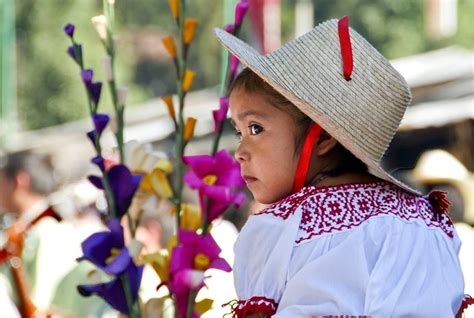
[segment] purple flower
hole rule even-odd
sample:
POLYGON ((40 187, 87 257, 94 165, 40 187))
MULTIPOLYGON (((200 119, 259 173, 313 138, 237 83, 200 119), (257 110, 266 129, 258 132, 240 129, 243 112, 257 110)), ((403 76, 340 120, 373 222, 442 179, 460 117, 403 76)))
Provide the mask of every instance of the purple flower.
MULTIPOLYGON (((112 167, 107 173, 111 189, 115 204, 118 219, 122 217, 128 209, 132 201, 134 195, 141 181, 141 176, 133 175, 125 165, 120 164, 112 167)), ((94 176, 89 176, 88 179, 93 185, 100 189, 104 189, 102 177, 94 176)))
POLYGON ((64 27, 64 32, 72 39, 74 34, 75 28, 75 26, 73 24, 69 23, 64 27))
POLYGON ((220 98, 220 107, 218 110, 214 110, 213 112, 214 126, 214 131, 217 132, 220 130, 222 124, 226 119, 229 106, 229 98, 224 96, 220 98))
POLYGON ((185 156, 183 159, 184 163, 192 169, 185 174, 184 178, 185 182, 193 189, 198 189, 202 186, 223 186, 232 188, 237 187, 239 188, 244 186, 244 182, 240 174, 240 165, 234 161, 231 155, 226 150, 221 150, 213 156, 207 155, 185 156))
POLYGON ((95 233, 88 237, 82 244, 83 257, 78 258, 78 261, 88 260, 101 270, 113 276, 113 279, 109 282, 91 285, 82 285, 78 286, 79 293, 84 296, 88 296, 96 294, 105 300, 114 308, 125 314, 129 313, 124 288, 122 284, 121 277, 126 276, 131 287, 133 302, 137 299, 138 290, 143 270, 143 266, 136 266, 124 243, 123 227, 120 225, 120 221, 116 219, 110 219, 107 223, 108 231, 95 233))
POLYGON ((104 158, 100 156, 95 156, 97 157, 92 158, 91 162, 97 166, 103 173, 105 170, 105 165, 104 158))
POLYGON ((242 0, 237 5, 235 9, 235 21, 234 21, 236 26, 240 26, 242 24, 243 20, 244 17, 249 7, 249 5, 248 1, 242 0))
POLYGON ((92 116, 92 120, 94 125, 94 129, 91 131, 87 133, 87 135, 93 144, 96 146, 96 135, 99 140, 101 136, 110 119, 109 115, 105 114, 97 113, 92 116))
POLYGON ((74 61, 80 65, 82 61, 82 45, 78 44, 74 44, 70 46, 69 45, 67 52, 71 57, 74 61))
MULTIPOLYGON (((126 315, 130 313, 127 303, 126 296, 122 282, 119 276, 115 276, 110 282, 88 285, 80 285, 77 287, 80 294, 87 297, 95 294, 102 298, 115 309, 126 315)), ((138 266, 132 265, 127 268, 123 275, 125 275, 128 280, 132 295, 132 301, 135 302, 138 297, 138 292, 143 271, 143 266, 138 266)))
POLYGON ((92 116, 95 130, 99 135, 102 134, 103 131, 107 125, 110 119, 109 115, 100 113, 97 113, 92 116))
POLYGON ((96 83, 91 83, 89 90, 91 94, 91 97, 95 104, 96 105, 98 104, 100 97, 101 93, 102 83, 100 82, 94 82, 96 83))
POLYGON ((91 69, 86 69, 82 71, 81 72, 81 77, 89 93, 91 98, 95 105, 97 105, 99 101, 101 93, 102 83, 100 82, 93 82, 93 70, 91 69))
POLYGON ((93 70, 91 69, 86 69, 81 71, 81 77, 83 81, 86 86, 90 85, 92 83, 93 75, 93 70))

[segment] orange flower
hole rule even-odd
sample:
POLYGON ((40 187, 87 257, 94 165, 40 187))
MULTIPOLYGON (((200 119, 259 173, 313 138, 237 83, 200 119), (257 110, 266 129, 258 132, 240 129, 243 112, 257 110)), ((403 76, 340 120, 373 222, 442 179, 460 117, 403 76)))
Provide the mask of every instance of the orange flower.
POLYGON ((184 43, 188 45, 191 43, 194 38, 196 31, 198 23, 197 19, 190 18, 186 18, 184 22, 183 39, 184 43))
POLYGON ((179 15, 180 8, 179 1, 180 0, 169 0, 169 6, 172 14, 175 19, 178 19, 179 15))
POLYGON ((187 118, 184 130, 183 139, 187 142, 193 137, 194 133, 195 125, 197 120, 195 118, 191 117, 190 117, 188 118, 187 118))
POLYGON ((167 107, 169 115, 174 121, 175 119, 175 112, 173 103, 172 96, 166 95, 168 96, 163 96, 161 97, 162 99, 165 103, 167 107))
POLYGON ((171 36, 167 36, 162 39, 162 42, 167 51, 172 58, 176 58, 177 52, 175 44, 173 39, 171 36))
POLYGON ((194 71, 187 69, 184 75, 182 86, 183 92, 185 93, 189 91, 192 85, 193 80, 196 74, 194 71))

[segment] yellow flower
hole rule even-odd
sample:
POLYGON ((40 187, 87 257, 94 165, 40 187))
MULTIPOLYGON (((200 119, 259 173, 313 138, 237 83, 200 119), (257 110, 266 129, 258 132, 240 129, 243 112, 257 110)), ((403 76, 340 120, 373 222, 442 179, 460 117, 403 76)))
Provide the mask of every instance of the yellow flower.
POLYGON ((169 115, 174 121, 176 117, 174 108, 172 96, 166 95, 168 96, 162 96, 162 99, 166 105, 168 110, 169 115))
POLYGON ((197 119, 196 119, 192 117, 188 117, 184 129, 183 138, 186 142, 190 140, 193 137, 194 133, 195 126, 197 119))
POLYGON ((187 204, 182 204, 181 215, 181 225, 180 223, 181 228, 192 231, 195 231, 200 228, 201 224, 201 213, 199 208, 197 205, 187 204))
POLYGON ((185 44, 190 44, 194 38, 197 29, 198 21, 197 19, 190 18, 186 18, 184 22, 183 39, 183 40, 185 44))
POLYGON ((140 189, 147 192, 152 192, 159 197, 168 199, 172 197, 173 193, 167 176, 165 172, 157 166, 152 172, 148 174, 143 177, 140 183, 140 189))
POLYGON ((206 312, 211 309, 213 304, 213 300, 209 299, 210 298, 205 298, 196 303, 195 302, 194 308, 196 312, 200 315, 202 315, 206 312))
POLYGON ((174 248, 178 243, 178 239, 176 234, 174 234, 169 240, 167 244, 167 247, 168 255, 171 255, 174 248))
POLYGON ((167 36, 162 39, 162 42, 165 48, 169 54, 172 58, 176 58, 177 54, 177 52, 174 40, 171 36, 167 36))
POLYGON ((170 258, 168 253, 165 249, 156 253, 146 255, 141 258, 141 262, 150 264, 155 271, 158 275, 162 283, 165 283, 169 281, 169 276, 170 258))
POLYGON ((182 88, 184 92, 185 93, 189 91, 192 85, 193 80, 196 74, 194 71, 187 69, 184 75, 182 86, 182 88))
POLYGON ((171 10, 171 12, 174 18, 177 19, 179 17, 179 13, 180 9, 179 0, 169 0, 169 6, 171 10))

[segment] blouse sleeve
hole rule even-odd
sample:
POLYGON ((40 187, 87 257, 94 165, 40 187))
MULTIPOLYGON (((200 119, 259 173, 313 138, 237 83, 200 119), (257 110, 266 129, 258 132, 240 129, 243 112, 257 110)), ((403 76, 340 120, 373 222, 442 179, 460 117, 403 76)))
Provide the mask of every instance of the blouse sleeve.
POLYGON ((457 254, 461 243, 455 234, 453 239, 440 230, 427 228, 424 224, 414 222, 407 224, 402 220, 388 217, 370 219, 350 233, 344 232, 322 236, 317 239, 295 247, 292 262, 295 266, 289 269, 290 275, 276 313, 273 317, 306 317, 324 315, 370 315, 380 317, 454 317, 462 302, 464 284, 457 254))

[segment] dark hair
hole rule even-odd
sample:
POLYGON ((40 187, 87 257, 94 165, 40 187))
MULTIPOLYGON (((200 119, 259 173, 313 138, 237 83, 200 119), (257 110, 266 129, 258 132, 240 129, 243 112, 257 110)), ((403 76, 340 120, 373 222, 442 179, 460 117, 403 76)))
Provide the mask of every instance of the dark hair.
POLYGON ((32 153, 31 151, 20 151, 22 152, 10 153, 4 156, 0 160, 0 169, 9 180, 14 180, 18 173, 23 172, 29 175, 31 182, 31 191, 38 194, 46 195, 54 191, 56 187, 56 185, 52 162, 50 156, 45 154, 32 153))
MULTIPOLYGON (((301 111, 285 97, 275 90, 272 86, 267 83, 249 68, 244 68, 240 74, 236 77, 229 90, 230 94, 234 89, 242 89, 248 93, 256 93, 265 95, 269 99, 270 103, 277 108, 290 114, 293 118, 298 128, 300 128, 295 140, 296 154, 301 150, 305 138, 313 121, 312 119, 301 111)), ((367 172, 367 166, 343 146, 339 143, 331 150, 330 154, 337 154, 339 161, 339 166, 329 174, 337 175, 348 172, 367 172)), ((323 130, 319 138, 324 139, 331 137, 327 132, 323 130)))

